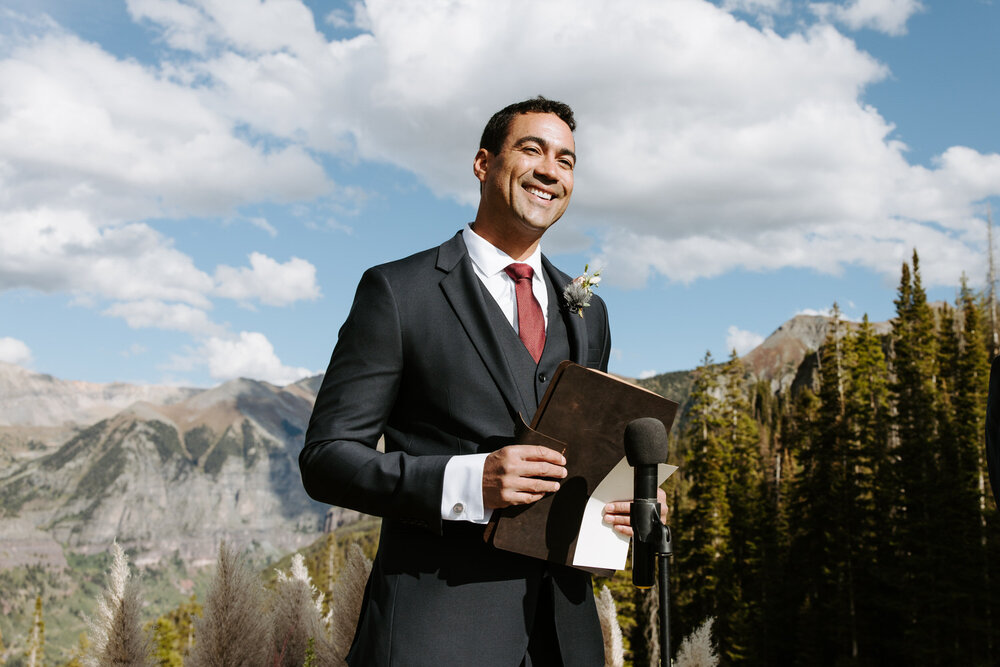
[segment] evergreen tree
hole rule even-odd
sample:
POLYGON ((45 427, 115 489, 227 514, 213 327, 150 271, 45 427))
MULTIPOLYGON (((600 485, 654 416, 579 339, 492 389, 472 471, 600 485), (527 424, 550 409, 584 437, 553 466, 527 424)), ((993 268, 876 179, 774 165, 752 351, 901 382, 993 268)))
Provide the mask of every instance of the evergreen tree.
POLYGON ((751 664, 759 662, 764 650, 760 641, 761 607, 764 596, 762 576, 763 545, 762 540, 765 513, 760 450, 760 430, 754 418, 746 390, 746 369, 734 350, 722 370, 724 390, 720 408, 722 420, 720 435, 729 453, 726 498, 729 509, 729 525, 731 565, 723 570, 728 575, 721 588, 726 596, 721 599, 717 617, 720 653, 727 662, 745 661, 751 664))
MULTIPOLYGON (((719 382, 718 373, 710 354, 706 354, 695 373, 685 434, 686 453, 682 468, 687 489, 687 502, 678 508, 678 521, 677 591, 675 598, 679 611, 679 627, 673 631, 675 636, 688 636, 706 619, 716 615, 725 593, 722 589, 731 561, 729 525, 730 509, 727 494, 727 482, 731 451, 721 434, 724 425, 718 406, 719 382)), ((715 636, 721 639, 727 635, 719 629, 715 636)))
POLYGON ((155 621, 153 628, 154 658, 155 664, 161 667, 182 667, 183 661, 179 648, 180 636, 171 620, 165 616, 162 616, 155 621))
POLYGON ((847 561, 850 585, 848 602, 852 637, 852 657, 864 664, 884 664, 891 659, 882 649, 882 638, 887 628, 897 628, 889 631, 899 633, 901 626, 895 608, 896 592, 882 571, 884 565, 892 561, 895 551, 892 527, 894 490, 889 443, 888 373, 881 343, 865 314, 859 329, 845 339, 847 376, 844 410, 847 461, 845 468, 851 497, 848 510, 849 530, 847 561))
POLYGON ((896 560, 895 583, 907 594, 901 599, 905 630, 898 647, 899 658, 914 664, 937 665, 947 638, 942 636, 945 608, 938 577, 943 566, 937 541, 941 536, 932 534, 938 463, 938 439, 935 374, 938 359, 934 317, 922 286, 918 256, 914 250, 911 275, 910 268, 904 264, 893 323, 892 348, 892 399, 895 416, 894 424, 896 467, 896 484, 901 496, 897 499, 898 517, 898 556, 896 560))
POLYGON ((972 664, 990 659, 990 634, 996 635, 996 629, 986 622, 990 615, 988 586, 983 585, 989 578, 989 563, 984 525, 986 520, 983 481, 982 439, 985 425, 985 406, 988 381, 987 349, 983 343, 983 324, 976 300, 963 275, 957 306, 961 320, 961 329, 958 335, 953 399, 954 411, 953 445, 948 448, 949 480, 942 488, 945 492, 942 508, 948 510, 947 525, 950 533, 947 537, 949 581, 954 589, 950 599, 953 605, 946 631, 953 639, 951 646, 954 659, 972 664))
POLYGON ((44 635, 44 622, 42 610, 42 600, 39 594, 35 600, 35 606, 31 631, 29 636, 25 654, 28 667, 41 667, 44 663, 44 646, 45 642, 44 635))
POLYGON ((799 642, 801 660, 810 665, 832 664, 836 656, 856 656, 856 639, 852 622, 851 598, 853 591, 852 571, 847 552, 853 538, 851 508, 854 492, 848 472, 848 438, 845 395, 847 380, 843 334, 844 327, 838 308, 834 303, 833 320, 825 342, 817 354, 819 390, 819 403, 812 437, 801 443, 802 472, 796 486, 797 513, 792 556, 801 585, 799 642))

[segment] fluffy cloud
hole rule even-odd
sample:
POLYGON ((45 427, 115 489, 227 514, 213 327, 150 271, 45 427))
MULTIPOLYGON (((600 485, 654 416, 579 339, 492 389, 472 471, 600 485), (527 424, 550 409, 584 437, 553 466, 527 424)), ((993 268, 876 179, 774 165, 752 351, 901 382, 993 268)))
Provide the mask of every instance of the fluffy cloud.
POLYGON ((831 2, 814 3, 809 6, 820 17, 838 22, 853 30, 867 28, 895 36, 905 34, 907 21, 916 13, 925 10, 920 0, 851 0, 846 4, 839 4, 831 2))
POLYGON ((728 327, 726 339, 726 347, 727 351, 735 351, 737 355, 742 356, 762 343, 765 339, 762 335, 746 330, 739 329, 736 325, 732 325, 728 327))
MULTIPOLYGON (((834 273, 855 262, 892 276, 908 250, 917 245, 937 274, 924 276, 930 284, 954 281, 962 270, 976 273, 983 233, 976 202, 1000 192, 1000 156, 957 147, 945 151, 931 168, 909 164, 890 122, 860 100, 865 88, 883 80, 890 72, 827 21, 899 32, 921 4, 911 0, 861 0, 816 9, 826 20, 784 35, 736 20, 727 10, 788 12, 780 0, 732 0, 720 7, 700 0, 631 3, 629 12, 619 12, 611 2, 486 3, 433 0, 408 4, 370 0, 354 11, 369 32, 327 44, 292 0, 247 3, 246 12, 278 16, 274 35, 235 26, 228 7, 206 0, 157 0, 179 17, 192 8, 199 21, 159 16, 133 2, 133 12, 159 26, 176 47, 184 44, 179 34, 210 35, 216 48, 177 67, 181 78, 208 81, 203 94, 212 107, 264 134, 304 143, 320 151, 395 164, 419 175, 438 194, 471 204, 478 195, 468 167, 484 119, 502 104, 540 92, 572 102, 578 113, 577 151, 580 155, 575 200, 567 219, 601 238, 597 253, 609 258, 609 280, 637 286, 654 273, 685 282, 734 269, 808 266, 834 273), (530 23, 510 20, 524 11, 534 16, 530 23)), ((352 23, 344 13, 327 18, 343 28, 352 23)))
POLYGON ((234 121, 209 107, 197 88, 132 61, 121 61, 94 45, 57 30, 33 39, 6 39, 0 64, 0 176, 3 185, 0 205, 7 209, 66 208, 85 212, 102 223, 162 215, 220 215, 254 200, 290 201, 328 194, 331 187, 320 165, 298 144, 270 151, 236 135, 234 121))
POLYGON ((273 346, 263 333, 243 331, 236 338, 210 337, 198 351, 207 366, 212 379, 225 380, 241 377, 260 379, 282 386, 314 374, 307 369, 290 367, 282 364, 275 352, 273 346))
POLYGON ((251 266, 238 269, 221 265, 216 271, 217 295, 245 302, 251 299, 258 299, 265 304, 275 306, 283 306, 302 299, 311 300, 320 297, 320 289, 316 282, 316 269, 311 263, 303 259, 295 257, 282 264, 256 251, 249 256, 251 266))
POLYGON ((29 347, 23 341, 10 337, 0 337, 0 362, 22 365, 30 363, 32 359, 32 354, 29 347))
POLYGON ((112 305, 104 311, 105 315, 123 318, 131 329, 152 328, 179 331, 199 335, 219 335, 225 333, 225 328, 212 322, 205 311, 185 304, 167 303, 150 299, 146 300, 118 303, 112 305))

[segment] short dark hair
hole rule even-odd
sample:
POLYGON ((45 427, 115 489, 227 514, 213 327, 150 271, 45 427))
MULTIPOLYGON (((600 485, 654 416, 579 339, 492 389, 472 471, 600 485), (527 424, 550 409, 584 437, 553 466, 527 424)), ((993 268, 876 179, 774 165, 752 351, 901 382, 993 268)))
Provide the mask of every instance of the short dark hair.
POLYGON ((495 113, 485 126, 479 146, 493 154, 498 154, 509 131, 511 122, 516 116, 529 113, 553 113, 568 125, 571 131, 575 131, 576 125, 572 110, 567 104, 557 101, 540 96, 512 104, 495 113))

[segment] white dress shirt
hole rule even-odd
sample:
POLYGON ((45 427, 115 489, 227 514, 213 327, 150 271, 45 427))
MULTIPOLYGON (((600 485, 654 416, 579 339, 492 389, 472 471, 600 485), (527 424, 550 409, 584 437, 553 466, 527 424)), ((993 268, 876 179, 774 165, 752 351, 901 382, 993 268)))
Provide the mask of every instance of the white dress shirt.
MULTIPOLYGON (((485 523, 491 518, 492 510, 484 507, 482 496, 482 482, 484 465, 488 454, 456 455, 450 459, 445 468, 441 507, 442 519, 447 520, 461 520, 477 523, 485 523)), ((462 232, 475 273, 499 306, 514 330, 518 332, 515 282, 503 270, 510 264, 517 261, 475 233, 469 224, 462 232)), ((532 282, 533 294, 541 307, 547 329, 548 319, 548 295, 543 276, 540 248, 536 248, 530 256, 521 262, 530 265, 534 271, 532 282)))

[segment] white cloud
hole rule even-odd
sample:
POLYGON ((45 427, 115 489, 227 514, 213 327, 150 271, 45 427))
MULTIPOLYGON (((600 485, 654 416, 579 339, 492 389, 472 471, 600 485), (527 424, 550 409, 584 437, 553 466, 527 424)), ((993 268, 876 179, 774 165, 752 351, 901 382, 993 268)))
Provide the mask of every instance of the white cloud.
POLYGON ((226 328, 212 322, 205 311, 185 304, 169 303, 147 299, 139 301, 116 303, 105 310, 103 314, 123 318, 132 329, 153 328, 186 332, 197 335, 222 335, 226 328))
POLYGON ((277 231, 274 226, 270 224, 266 218, 260 217, 252 217, 247 220, 251 225, 265 232, 273 238, 277 236, 277 231))
POLYGON ((172 247, 171 241, 149 226, 141 223, 102 227, 81 211, 70 209, 40 208, 29 210, 0 211, 0 290, 26 286, 46 292, 61 291, 122 301, 151 299, 180 302, 204 309, 210 304, 205 294, 213 287, 212 278, 195 267, 190 257, 172 247))
POLYGON ((217 380, 225 380, 241 377, 259 379, 283 386, 313 374, 309 369, 285 366, 278 358, 271 343, 264 334, 257 332, 242 331, 236 338, 211 337, 200 347, 199 354, 208 367, 211 377, 217 380))
POLYGON ((906 23, 913 15, 925 9, 920 0, 851 0, 845 4, 830 2, 811 3, 810 7, 817 16, 840 23, 852 30, 871 29, 894 36, 906 34, 906 23))
MULTIPOLYGON (((830 318, 833 317, 833 312, 832 308, 826 308, 818 309, 806 308, 796 312, 796 315, 819 316, 830 318)), ((850 316, 841 311, 840 314, 840 319, 844 321, 857 322, 861 322, 861 318, 850 316)), ((853 304, 849 302, 849 306, 853 307, 853 304)))
MULTIPOLYGON (((215 34, 218 54, 177 65, 178 77, 208 82, 202 95, 227 116, 261 132, 334 154, 394 164, 414 172, 438 194, 472 204, 478 195, 469 167, 484 120, 503 104, 538 93, 570 101, 577 110, 579 163, 575 200, 563 225, 596 230, 609 258, 624 238, 640 239, 643 245, 607 279, 637 286, 656 273, 682 281, 717 275, 737 267, 763 269, 809 265, 830 273, 858 263, 894 276, 904 253, 916 246, 938 275, 925 275, 929 284, 954 281, 963 269, 974 275, 983 234, 974 202, 1000 193, 1000 156, 957 147, 944 151, 932 168, 910 165, 889 121, 861 100, 864 90, 886 78, 888 70, 828 23, 820 22, 784 36, 735 20, 728 11, 708 2, 633 2, 628 13, 609 11, 603 1, 556 0, 543 4, 428 1, 402 4, 371 0, 362 7, 370 33, 326 44, 291 11, 275 38, 233 30, 219 4, 191 0, 202 22, 189 29, 174 20, 161 22, 165 29, 215 34), (520 68, 509 61, 513 52, 520 62, 545 63, 545 67, 520 68), (535 18, 529 23, 509 21, 522 9, 535 18)), ((844 22, 900 31, 920 3, 864 0, 822 11, 844 22)), ((729 0, 730 10, 779 13, 789 10, 780 0, 729 0)), ((560 251, 563 236, 554 234, 549 248, 560 251)))
POLYGON ((32 354, 30 348, 21 340, 10 337, 0 337, 0 362, 21 365, 28 365, 32 360, 32 354))
POLYGON ((727 351, 736 351, 737 355, 742 356, 759 345, 764 341, 764 336, 747 330, 743 330, 734 325, 730 325, 727 330, 726 345, 727 351))
POLYGON ((312 300, 320 297, 320 290, 316 280, 316 270, 314 265, 303 259, 295 257, 282 264, 263 254, 255 252, 250 255, 250 268, 236 268, 225 266, 218 267, 215 276, 217 282, 216 293, 221 296, 245 302, 254 299, 268 305, 279 306, 287 305, 299 300, 312 300))
POLYGON ((639 373, 638 378, 641 379, 647 379, 653 377, 659 373, 655 370, 651 369, 649 370, 644 370, 639 373))
POLYGON ((162 215, 220 215, 248 202, 266 200, 285 201, 322 196, 331 190, 322 168, 301 146, 293 144, 270 151, 235 135, 233 121, 207 105, 198 87, 181 82, 135 62, 119 60, 96 46, 57 30, 37 39, 7 41, 0 67, 0 90, 4 90, 0 113, 0 161, 3 184, 0 206, 7 209, 62 208, 81 210, 102 223, 162 215))

